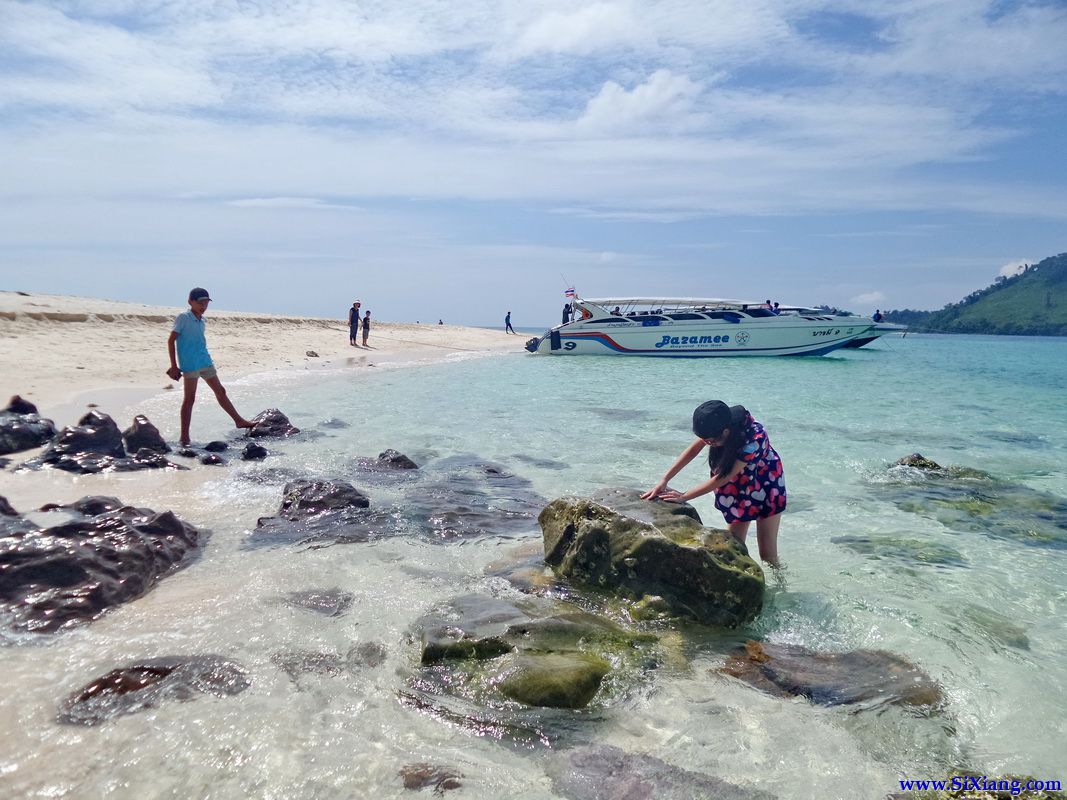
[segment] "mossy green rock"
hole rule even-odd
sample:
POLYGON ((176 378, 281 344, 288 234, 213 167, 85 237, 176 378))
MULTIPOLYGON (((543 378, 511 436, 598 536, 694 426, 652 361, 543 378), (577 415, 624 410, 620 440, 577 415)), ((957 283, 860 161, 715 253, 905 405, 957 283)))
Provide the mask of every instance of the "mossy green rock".
POLYGON ((656 610, 666 611, 670 616, 690 618, 705 624, 735 627, 753 620, 762 610, 765 583, 761 568, 748 554, 744 545, 726 533, 702 527, 697 511, 688 505, 641 500, 638 491, 617 489, 601 491, 592 498, 567 497, 554 500, 539 515, 543 536, 546 561, 558 575, 576 584, 639 600, 655 597, 656 610))
POLYGON ((497 685, 503 694, 513 700, 531 706, 575 709, 584 707, 591 701, 600 687, 602 679, 611 671, 610 663, 594 655, 579 653, 550 654, 540 653, 508 656, 501 660, 502 667, 497 685))

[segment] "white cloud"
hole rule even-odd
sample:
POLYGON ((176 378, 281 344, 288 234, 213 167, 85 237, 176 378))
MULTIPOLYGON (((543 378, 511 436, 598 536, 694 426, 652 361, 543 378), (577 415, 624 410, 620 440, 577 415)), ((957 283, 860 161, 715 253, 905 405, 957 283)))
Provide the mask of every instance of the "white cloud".
POLYGON ((245 198, 226 201, 226 205, 243 208, 296 209, 305 209, 346 210, 350 211, 360 210, 358 206, 327 202, 319 198, 301 197, 271 197, 267 198, 245 198))
POLYGON ((1018 259, 1004 264, 999 270, 997 274, 1001 277, 1012 277, 1021 273, 1027 265, 1034 263, 1027 259, 1018 259))
POLYGON ((700 123, 699 115, 693 113, 694 105, 702 90, 700 85, 684 75, 676 75, 668 70, 657 70, 643 83, 628 91, 613 80, 605 83, 598 94, 589 101, 584 112, 577 122, 578 129, 584 133, 597 134, 632 134, 660 130, 682 131, 695 129, 700 123))
POLYGON ((881 291, 876 290, 859 294, 850 298, 850 302, 863 306, 881 306, 888 297, 881 291))
POLYGON ((513 55, 520 57, 542 52, 586 55, 607 47, 616 47, 626 44, 638 44, 649 37, 647 33, 626 3, 594 3, 577 9, 562 11, 549 11, 526 26, 510 49, 513 55))

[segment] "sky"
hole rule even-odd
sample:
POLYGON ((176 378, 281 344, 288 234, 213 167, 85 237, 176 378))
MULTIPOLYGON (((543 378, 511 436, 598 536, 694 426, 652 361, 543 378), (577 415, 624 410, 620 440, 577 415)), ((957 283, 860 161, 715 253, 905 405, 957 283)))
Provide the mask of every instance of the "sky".
POLYGON ((876 308, 939 308, 1015 269, 1067 249, 1067 3, 979 0, 541 0, 33 0, 0 0, 0 289, 180 305, 192 286, 207 286, 217 308, 343 317, 354 299, 383 320, 499 325, 508 310, 519 327, 557 322, 568 285, 584 296, 695 296, 826 304, 868 313, 876 308))

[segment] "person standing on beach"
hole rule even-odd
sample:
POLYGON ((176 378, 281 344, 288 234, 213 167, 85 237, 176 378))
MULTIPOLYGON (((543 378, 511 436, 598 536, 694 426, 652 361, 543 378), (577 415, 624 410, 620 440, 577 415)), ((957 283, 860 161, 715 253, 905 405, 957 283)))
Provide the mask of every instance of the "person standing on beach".
POLYGON ((371 312, 368 310, 365 315, 362 322, 362 345, 367 348, 368 345, 368 340, 371 323, 371 312))
POLYGON ((229 399, 226 390, 217 376, 217 372, 206 346, 204 314, 211 300, 207 290, 198 287, 191 290, 188 299, 190 310, 178 315, 168 339, 168 351, 171 365, 165 373, 173 380, 184 378, 184 394, 180 412, 180 444, 187 447, 190 443, 190 422, 199 379, 203 378, 214 393, 219 405, 233 420, 238 429, 251 429, 255 425, 241 416, 229 399))
POLYGON ((511 323, 511 313, 512 312, 508 311, 505 318, 505 332, 517 335, 511 323))
POLYGON ((659 499, 671 502, 684 502, 711 492, 716 493, 715 506, 723 515, 732 536, 745 543, 750 522, 755 521, 760 558, 771 565, 778 565, 777 540, 781 513, 785 510, 787 501, 782 462, 763 428, 742 405, 729 406, 714 399, 698 406, 693 415, 693 431, 697 438, 683 452, 657 485, 641 496, 647 500, 659 499), (709 447, 710 480, 684 492, 671 489, 668 483, 705 448, 709 447))
POLYGON ((360 322, 360 302, 357 300, 349 311, 349 319, 350 345, 357 346, 358 331, 360 322))

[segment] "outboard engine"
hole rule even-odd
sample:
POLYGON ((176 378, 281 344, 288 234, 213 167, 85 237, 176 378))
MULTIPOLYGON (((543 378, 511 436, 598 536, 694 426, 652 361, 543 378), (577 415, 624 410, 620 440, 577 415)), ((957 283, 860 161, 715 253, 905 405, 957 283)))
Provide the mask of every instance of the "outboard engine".
POLYGON ((535 337, 528 340, 525 344, 525 349, 532 353, 536 353, 539 345, 541 341, 541 337, 535 337))

